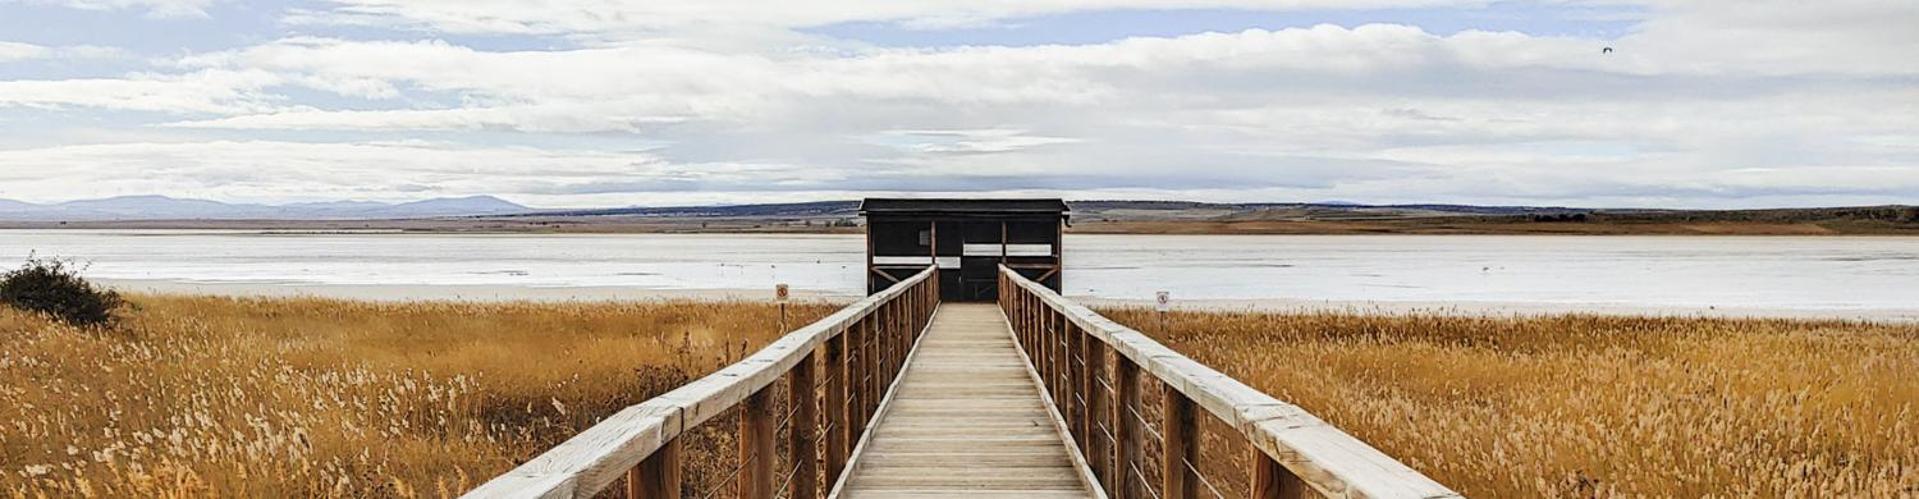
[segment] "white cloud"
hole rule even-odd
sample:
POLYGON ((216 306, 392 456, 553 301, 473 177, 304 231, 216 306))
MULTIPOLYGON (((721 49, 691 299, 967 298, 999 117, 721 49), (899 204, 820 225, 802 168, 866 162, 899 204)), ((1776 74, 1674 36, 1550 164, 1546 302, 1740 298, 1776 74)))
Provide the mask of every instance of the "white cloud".
POLYGON ((1031 0, 1027 1, 911 0, 876 2, 857 0, 827 0, 804 2, 772 2, 752 0, 712 0, 697 2, 609 2, 593 0, 330 0, 334 9, 299 11, 291 20, 296 23, 404 26, 449 33, 542 34, 554 35, 609 34, 657 34, 662 31, 702 29, 718 26, 751 26, 780 29, 863 21, 892 22, 924 28, 976 25, 1002 19, 1072 12, 1117 9, 1183 9, 1216 8, 1259 10, 1349 9, 1432 6, 1480 6, 1489 0, 1031 0))
POLYGON ((0 41, 0 63, 42 59, 104 59, 122 57, 126 53, 118 48, 88 45, 60 47, 49 47, 24 43, 0 41))
POLYGON ((283 81, 278 75, 258 70, 204 70, 189 73, 173 74, 138 73, 122 78, 89 78, 85 79, 0 81, 0 108, 19 107, 48 109, 91 108, 178 113, 207 113, 230 114, 263 112, 279 108, 276 96, 265 93, 265 89, 283 81))
POLYGON ((20 3, 54 5, 87 10, 140 10, 151 16, 161 18, 184 17, 207 17, 206 9, 224 0, 0 0, 0 3, 20 3))
POLYGON ((44 199, 78 198, 109 194, 162 193, 234 199, 255 199, 290 196, 394 199, 430 194, 441 195, 509 193, 515 185, 562 179, 605 178, 666 172, 664 163, 645 154, 586 151, 553 151, 522 147, 469 147, 421 142, 321 143, 249 140, 200 142, 137 142, 65 146, 0 151, 0 164, 10 165, 0 172, 0 183, 44 199))
POLYGON ((0 62, 8 62, 40 58, 51 52, 48 48, 36 45, 12 42, 0 41, 0 62))
POLYGON ((1013 129, 981 129, 977 130, 893 130, 880 133, 877 142, 916 152, 940 154, 969 154, 1002 153, 1052 145, 1078 143, 1079 139, 1030 135, 1029 131, 1013 129))
POLYGON ((373 131, 469 130, 511 130, 537 132, 578 133, 615 131, 639 132, 655 126, 684 122, 682 118, 654 116, 619 116, 610 114, 604 106, 583 105, 565 106, 548 105, 475 108, 406 110, 338 111, 299 110, 262 114, 253 114, 213 119, 176 122, 166 126, 186 128, 214 128, 256 130, 350 130, 373 131))

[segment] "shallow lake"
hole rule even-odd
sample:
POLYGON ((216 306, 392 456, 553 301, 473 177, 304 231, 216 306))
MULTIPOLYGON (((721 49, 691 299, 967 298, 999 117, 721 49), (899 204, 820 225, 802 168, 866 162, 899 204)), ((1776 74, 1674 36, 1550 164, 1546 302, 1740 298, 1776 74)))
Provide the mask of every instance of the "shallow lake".
MULTIPOLYGON (((1919 238, 1877 237, 1281 236, 1164 236, 1068 235, 1066 253, 1068 295, 1149 300, 1156 290, 1169 290, 1179 299, 1270 299, 1399 302, 1475 302, 1696 307, 1726 306, 1804 310, 1912 309, 1919 300, 1919 238)), ((0 231, 0 265, 12 267, 32 253, 74 259, 87 265, 86 275, 103 279, 294 285, 419 286, 455 285, 536 288, 611 287, 664 290, 767 289, 782 281, 815 293, 858 294, 865 247, 859 235, 521 235, 279 234, 191 231, 0 231)))

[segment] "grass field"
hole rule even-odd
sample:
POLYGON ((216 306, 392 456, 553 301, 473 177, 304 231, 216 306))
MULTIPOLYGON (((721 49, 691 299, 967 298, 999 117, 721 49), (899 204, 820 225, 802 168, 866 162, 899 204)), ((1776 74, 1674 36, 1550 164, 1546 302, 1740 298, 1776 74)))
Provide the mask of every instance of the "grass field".
MULTIPOLYGON (((777 336, 775 308, 768 304, 701 302, 618 304, 391 304, 312 300, 200 298, 136 296, 122 326, 112 331, 77 330, 0 308, 0 493, 17 496, 195 497, 208 495, 430 497, 454 495, 552 446, 614 412, 724 365, 777 336)), ((1408 315, 1176 313, 1161 332, 1149 310, 1115 309, 1107 313, 1271 394, 1298 404, 1469 496, 1911 496, 1919 489, 1919 327, 1832 322, 1571 316, 1514 319, 1408 315)), ((689 487, 712 488, 731 455, 725 420, 706 425, 689 440, 689 487)), ((830 312, 829 305, 798 306, 792 323, 801 324, 830 312)), ((1244 457, 1218 438, 1214 448, 1229 460, 1244 457)))
POLYGON ((1375 316, 1334 313, 1173 313, 1163 332, 1149 309, 1116 309, 1105 313, 1282 400, 1291 401, 1470 497, 1721 496, 1894 497, 1919 495, 1919 326, 1773 320, 1608 317, 1576 315, 1533 318, 1484 318, 1445 316, 1375 316))
MULTIPOLYGON (((317 496, 428 497, 455 495, 590 426, 607 415, 718 368, 778 336, 776 308, 771 304, 692 302, 621 304, 380 304, 331 301, 160 297, 136 297, 119 331, 80 331, 0 307, 0 495, 74 497, 313 497, 317 496)), ((831 306, 796 306, 793 323, 803 324, 831 312, 831 306)))

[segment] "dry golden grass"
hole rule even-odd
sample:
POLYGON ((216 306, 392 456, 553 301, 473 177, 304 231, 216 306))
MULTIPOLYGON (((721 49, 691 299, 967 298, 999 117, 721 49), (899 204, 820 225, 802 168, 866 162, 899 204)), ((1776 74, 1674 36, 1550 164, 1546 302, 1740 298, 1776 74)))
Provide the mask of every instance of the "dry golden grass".
POLYGON ((1425 315, 1382 316, 1335 313, 1173 313, 1164 332, 1148 309, 1115 309, 1105 313, 1267 393, 1299 405, 1456 490, 1475 497, 1710 496, 1919 496, 1919 326, 1776 320, 1611 317, 1575 315, 1529 318, 1492 318, 1425 315))
MULTIPOLYGON (((0 494, 19 496, 194 497, 443 496, 457 494, 558 443, 615 411, 705 374, 776 338, 777 309, 769 303, 673 302, 618 304, 387 304, 316 300, 149 297, 135 297, 124 326, 113 332, 79 330, 0 308, 0 494)), ((829 305, 801 305, 793 309, 794 324, 805 324, 832 311, 829 305)))

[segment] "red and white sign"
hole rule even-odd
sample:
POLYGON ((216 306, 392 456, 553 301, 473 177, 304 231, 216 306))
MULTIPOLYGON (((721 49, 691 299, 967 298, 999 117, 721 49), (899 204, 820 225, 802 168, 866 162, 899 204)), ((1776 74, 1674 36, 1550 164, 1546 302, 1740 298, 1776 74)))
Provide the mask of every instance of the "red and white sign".
POLYGON ((1156 307, 1159 312, 1165 312, 1170 310, 1170 292, 1166 291, 1158 291, 1156 295, 1156 307))
POLYGON ((790 294, 790 289, 788 284, 778 284, 776 287, 776 300, 780 302, 788 301, 790 294))

